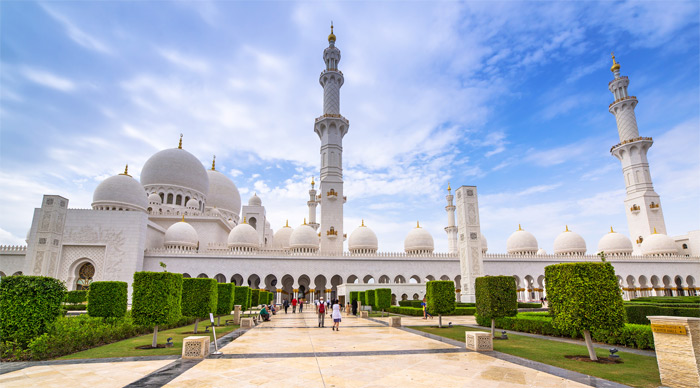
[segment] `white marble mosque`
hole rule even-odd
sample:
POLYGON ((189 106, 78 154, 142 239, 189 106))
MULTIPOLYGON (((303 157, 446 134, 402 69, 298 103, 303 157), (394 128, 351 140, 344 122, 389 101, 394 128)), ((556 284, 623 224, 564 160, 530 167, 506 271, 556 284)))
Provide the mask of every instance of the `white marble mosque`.
POLYGON ((514 275, 521 300, 537 300, 546 294, 544 267, 553 263, 601 260, 597 253, 603 251, 616 270, 625 298, 656 295, 697 295, 700 272, 700 229, 675 237, 667 236, 660 197, 653 188, 647 154, 654 140, 639 135, 634 110, 638 99, 627 94, 628 78, 620 75, 620 66, 613 57, 613 79, 608 85, 615 98, 608 108, 616 119, 621 142, 611 148, 611 154, 621 161, 627 192, 625 204, 631 237, 612 231, 602 236, 596 247, 590 247, 581 236, 567 228, 555 240, 552 252, 547 254, 530 231, 519 228, 507 239, 507 253, 488 253, 487 243, 480 230, 475 186, 462 186, 455 191, 458 200, 447 187, 446 224, 447 252, 434 252, 434 237, 419 225, 407 232, 403 252, 380 252, 377 236, 364 221, 347 236, 343 228, 343 210, 342 139, 349 131, 349 121, 340 114, 340 91, 345 77, 338 67, 341 57, 332 28, 323 57, 325 68, 319 76, 323 91, 323 114, 313 122, 321 143, 320 183, 312 180, 308 203, 309 214, 302 225, 285 225, 273 233, 262 199, 254 194, 243 207, 237 186, 213 164, 207 170, 198 158, 183 148, 182 137, 177 148, 163 150, 147 159, 138 181, 125 172, 104 180, 94 191, 92 209, 70 209, 68 197, 45 194, 40 207, 35 210, 25 246, 0 246, 0 276, 19 274, 53 276, 66 282, 68 289, 84 289, 94 280, 120 280, 131 284, 134 271, 161 271, 160 262, 166 263, 169 272, 181 273, 186 277, 204 277, 273 291, 278 302, 295 294, 300 298, 342 297, 350 285, 367 288, 373 283, 392 288, 394 300, 421 298, 425 288, 419 284, 435 279, 454 280, 461 300, 473 300, 473 277, 483 275, 514 275), (348 251, 342 250, 347 239, 348 251))

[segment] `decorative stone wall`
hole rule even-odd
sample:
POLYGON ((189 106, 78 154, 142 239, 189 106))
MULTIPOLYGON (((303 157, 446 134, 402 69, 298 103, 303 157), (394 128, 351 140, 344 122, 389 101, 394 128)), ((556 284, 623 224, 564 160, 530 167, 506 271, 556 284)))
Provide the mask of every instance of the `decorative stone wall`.
POLYGON ((695 388, 700 387, 700 318, 661 316, 648 316, 652 326, 657 361, 662 384, 666 386, 677 388, 695 388))

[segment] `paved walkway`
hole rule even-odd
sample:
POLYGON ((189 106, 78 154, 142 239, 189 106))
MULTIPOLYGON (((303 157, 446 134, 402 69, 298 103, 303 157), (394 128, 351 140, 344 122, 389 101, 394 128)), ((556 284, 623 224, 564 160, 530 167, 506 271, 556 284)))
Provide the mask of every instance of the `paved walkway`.
MULTIPOLYGON (((273 319, 250 330, 221 349, 224 354, 201 361, 165 360, 122 361, 116 360, 75 360, 73 364, 51 361, 0 375, 0 387, 161 387, 299 387, 433 387, 437 386, 486 388, 493 387, 621 387, 617 384, 496 352, 480 353, 466 351, 463 344, 452 340, 436 340, 410 329, 388 327, 382 320, 345 317, 338 332, 330 330, 331 322, 326 316, 326 328, 317 328, 317 315, 312 311, 301 314, 277 314, 273 319)), ((436 324, 437 319, 430 322, 405 317, 405 326, 419 323, 436 324)), ((450 317, 445 323, 468 324, 463 317, 450 317)))

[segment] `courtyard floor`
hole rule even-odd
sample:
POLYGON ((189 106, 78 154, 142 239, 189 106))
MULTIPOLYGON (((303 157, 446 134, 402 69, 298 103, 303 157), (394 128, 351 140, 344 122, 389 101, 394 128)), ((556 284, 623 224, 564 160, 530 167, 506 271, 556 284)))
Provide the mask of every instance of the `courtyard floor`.
MULTIPOLYGON (((409 329, 387 327, 382 319, 363 319, 344 316, 340 331, 331 331, 332 322, 326 315, 325 328, 318 328, 316 313, 312 311, 301 314, 279 313, 271 320, 255 327, 221 349, 224 354, 199 361, 185 361, 177 359, 143 360, 71 360, 30 363, 24 369, 14 370, 0 367, 0 387, 120 387, 124 386, 137 387, 305 387, 431 387, 439 386, 462 387, 624 387, 618 384, 495 352, 481 353, 471 352, 455 341, 430 339, 409 329)), ((470 324, 473 317, 443 317, 443 323, 470 324)), ((437 318, 430 322, 417 318, 404 318, 402 325, 437 324, 437 318)))

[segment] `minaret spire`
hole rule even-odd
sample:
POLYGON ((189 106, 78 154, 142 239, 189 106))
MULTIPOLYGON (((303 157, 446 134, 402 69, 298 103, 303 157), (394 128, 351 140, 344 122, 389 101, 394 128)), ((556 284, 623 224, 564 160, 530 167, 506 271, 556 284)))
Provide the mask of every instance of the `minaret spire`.
POLYGON ((323 89, 323 114, 315 120, 314 130, 320 138, 321 144, 321 163, 319 193, 313 200, 310 192, 309 208, 311 221, 311 213, 317 204, 321 205, 320 233, 321 237, 320 248, 321 252, 334 253, 341 253, 343 249, 343 207, 345 200, 343 193, 342 164, 342 140, 348 130, 349 121, 340 114, 340 89, 344 82, 344 76, 338 69, 338 64, 341 58, 341 52, 335 45, 336 39, 331 22, 331 32, 328 38, 329 46, 323 51, 323 59, 326 67, 321 73, 319 81, 323 89), (331 226, 336 233, 323 233, 330 231, 331 226))
POLYGON ((621 161, 627 194, 625 204, 631 239, 639 243, 656 228, 665 234, 666 232, 664 217, 660 205, 660 196, 654 191, 647 157, 647 153, 653 142, 652 138, 639 136, 635 112, 635 108, 638 102, 637 97, 629 95, 627 90, 629 83, 628 76, 620 76, 620 65, 616 60, 613 52, 612 57, 613 63, 611 70, 615 76, 608 87, 614 97, 614 101, 609 105, 609 112, 615 115, 620 143, 611 148, 610 153, 621 161))
POLYGON ((454 197, 451 192, 451 187, 448 181, 447 193, 446 197, 447 205, 445 208, 448 218, 448 224, 445 230, 447 234, 448 240, 448 253, 457 255, 459 253, 459 249, 457 237, 458 233, 458 229, 455 223, 455 212, 456 208, 453 202, 454 197))

